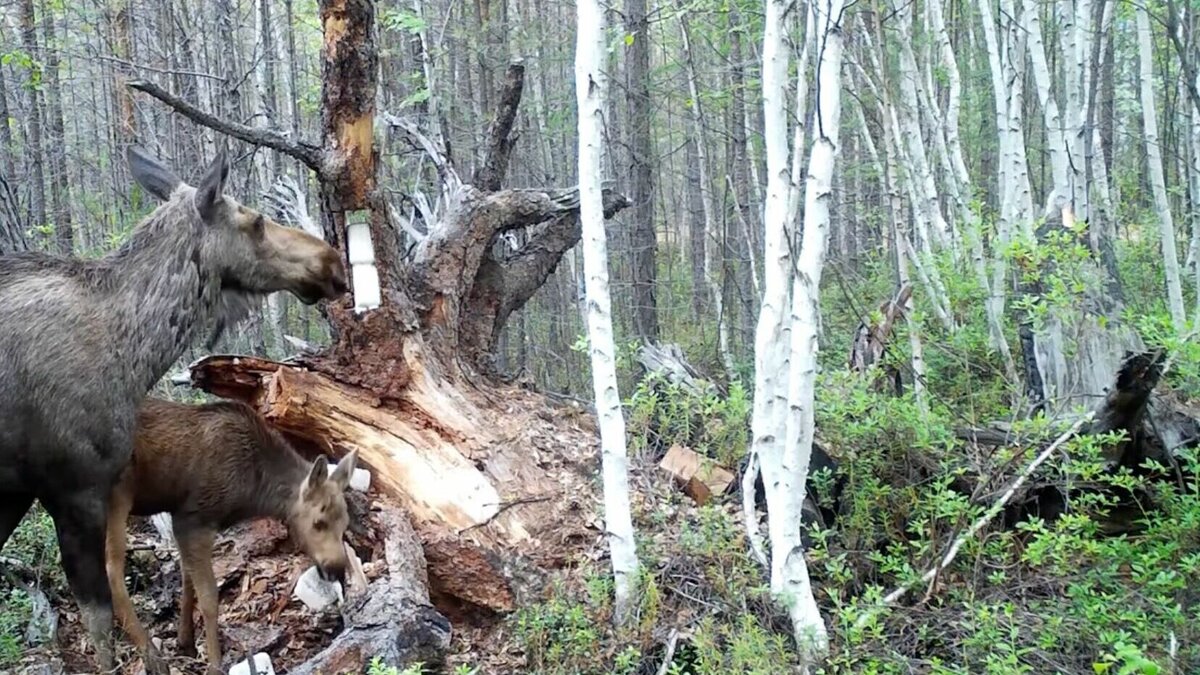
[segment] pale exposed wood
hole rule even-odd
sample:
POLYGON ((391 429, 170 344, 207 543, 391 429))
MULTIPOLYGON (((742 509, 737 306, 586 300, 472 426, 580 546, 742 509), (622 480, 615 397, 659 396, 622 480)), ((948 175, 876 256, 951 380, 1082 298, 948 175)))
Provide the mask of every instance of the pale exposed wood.
POLYGON ((702 505, 711 500, 714 496, 718 497, 724 494, 733 482, 735 477, 730 471, 690 449, 680 445, 673 445, 658 466, 668 472, 683 489, 697 504, 702 505))

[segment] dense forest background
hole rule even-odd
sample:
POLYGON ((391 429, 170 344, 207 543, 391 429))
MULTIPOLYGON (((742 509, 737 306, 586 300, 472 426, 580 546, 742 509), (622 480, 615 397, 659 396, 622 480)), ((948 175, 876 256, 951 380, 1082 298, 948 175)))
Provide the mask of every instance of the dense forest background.
MULTIPOLYGON (((1191 437, 1164 450, 1174 463, 1168 477, 1108 462, 1114 437, 1079 437, 1035 478, 1070 495, 1070 514, 1011 513, 968 545, 956 565, 915 591, 912 606, 869 612, 889 587, 916 582, 1043 444, 1101 402, 1126 350, 1160 348, 1172 356, 1159 393, 1187 411, 1200 384, 1200 350, 1193 337, 1200 304, 1200 4, 1190 2, 874 0, 846 8, 841 132, 833 185, 828 258, 822 282, 816 434, 831 464, 814 475, 828 518, 810 533, 809 566, 833 641, 828 667, 833 672, 1113 672, 1194 672, 1200 662, 1194 589, 1200 581, 1200 497, 1191 437), (858 337, 885 323, 890 328, 868 349, 858 337)), ((546 604, 522 609, 511 621, 525 672, 654 672, 666 653, 683 654, 669 672, 779 672, 794 657, 746 544, 736 495, 697 508, 654 469, 670 446, 684 444, 736 471, 746 462, 754 379, 755 328, 762 297, 767 174, 762 95, 764 8, 757 2, 628 0, 608 8, 610 93, 605 127, 606 179, 633 204, 607 223, 620 382, 634 463, 635 516, 647 586, 633 637, 599 627, 608 615, 603 575, 585 565, 546 604), (674 343, 710 389, 696 391, 644 377, 636 356, 645 343, 674 343)), ((141 143, 193 180, 214 155, 218 136, 127 85, 148 80, 219 118, 306 139, 320 138, 322 32, 316 0, 88 0, 0 0, 0 251, 26 247, 94 257, 119 245, 154 203, 130 178, 123 149, 141 143)), ((573 4, 540 0, 414 0, 376 3, 379 87, 375 125, 382 186, 401 247, 411 247, 437 220, 437 168, 402 125, 418 123, 465 177, 487 157, 487 133, 510 62, 524 64, 525 92, 505 187, 569 187, 577 183, 573 4)), ((557 397, 591 402, 581 254, 573 249, 500 337, 498 370, 557 397)), ((233 148, 232 193, 296 226, 317 209, 317 185, 309 170, 284 154, 221 138, 233 148)), ((323 345, 329 333, 319 312, 277 295, 211 350, 285 358, 301 340, 323 345)), ((805 103, 816 95, 811 21, 801 2, 784 17, 793 61, 788 94, 793 151, 802 153, 818 130, 805 103)), ((0 611, 0 659, 20 653, 29 605, 14 588, 0 611)), ((46 521, 32 518, 5 553, 45 561, 46 521)), ((517 229, 494 244, 516 250, 526 234, 517 229)))

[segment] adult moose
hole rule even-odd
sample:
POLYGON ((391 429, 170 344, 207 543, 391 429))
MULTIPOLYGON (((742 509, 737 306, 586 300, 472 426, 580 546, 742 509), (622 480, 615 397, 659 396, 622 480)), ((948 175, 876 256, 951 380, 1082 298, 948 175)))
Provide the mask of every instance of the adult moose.
POLYGON ((42 502, 55 523, 64 569, 102 668, 112 671, 112 602, 105 569, 105 519, 112 486, 131 458, 137 409, 147 393, 202 329, 221 328, 255 296, 286 289, 308 304, 341 296, 347 289, 345 266, 335 250, 317 237, 284 227, 223 194, 230 163, 221 151, 196 187, 184 183, 173 172, 140 149, 130 148, 127 157, 135 181, 164 202, 139 224, 123 247, 99 259, 85 260, 32 252, 0 256, 0 461, 0 547, 5 542, 35 498, 42 502))

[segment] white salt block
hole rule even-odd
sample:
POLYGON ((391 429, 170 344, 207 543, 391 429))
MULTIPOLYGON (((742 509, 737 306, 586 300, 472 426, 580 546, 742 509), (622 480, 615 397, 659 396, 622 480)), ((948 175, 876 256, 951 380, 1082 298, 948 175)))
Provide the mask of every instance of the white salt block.
POLYGON ((175 543, 173 535, 173 527, 171 517, 168 513, 160 513, 152 516, 150 520, 159 535, 160 539, 167 545, 173 547, 175 543))
MULTIPOLYGON (((351 488, 364 493, 368 491, 371 481, 371 475, 368 470, 360 468, 355 468, 350 479, 349 484, 351 488)), ((328 474, 332 475, 338 465, 335 463, 328 464, 328 474)))
POLYGON ((352 223, 347 226, 347 239, 348 257, 350 265, 369 264, 374 262, 373 246, 368 223, 352 223))
POLYGON ((344 601, 343 591, 340 582, 327 582, 321 579, 316 566, 310 566, 297 580, 293 596, 305 604, 308 609, 317 613, 336 603, 344 601))
MULTIPOLYGON (((276 675, 268 654, 259 652, 253 656, 253 672, 259 675, 276 675)), ((240 661, 236 664, 228 671, 229 675, 251 675, 250 659, 240 661)))
POLYGON ((381 295, 378 271, 373 263, 352 264, 351 272, 353 285, 354 307, 355 311, 361 312, 378 307, 381 301, 381 295))

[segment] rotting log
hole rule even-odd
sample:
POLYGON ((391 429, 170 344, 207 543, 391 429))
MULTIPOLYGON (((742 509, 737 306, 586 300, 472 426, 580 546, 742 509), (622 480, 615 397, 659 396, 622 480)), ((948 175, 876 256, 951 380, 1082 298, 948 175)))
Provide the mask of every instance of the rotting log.
POLYGON ((279 429, 312 442, 336 456, 357 447, 360 461, 373 472, 373 486, 397 500, 410 518, 424 549, 434 603, 448 615, 506 613, 533 597, 543 588, 544 572, 566 565, 581 543, 598 535, 587 522, 596 494, 589 480, 597 454, 593 430, 551 415, 543 396, 500 384, 490 393, 450 385, 420 365, 429 361, 417 352, 417 341, 406 342, 409 381, 398 400, 382 400, 370 391, 339 382, 304 367, 249 357, 211 356, 191 366, 192 385, 220 396, 248 401, 279 429))

